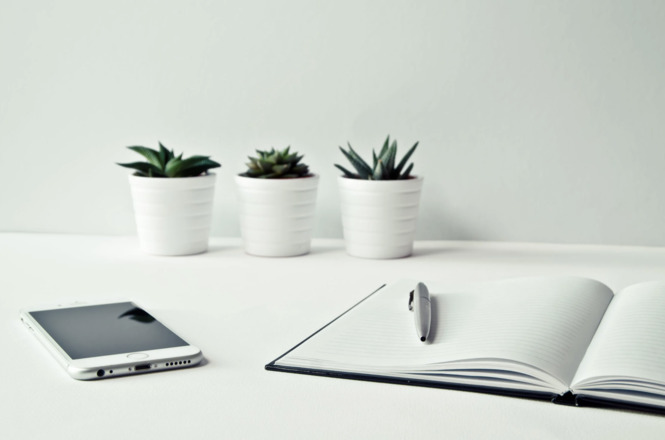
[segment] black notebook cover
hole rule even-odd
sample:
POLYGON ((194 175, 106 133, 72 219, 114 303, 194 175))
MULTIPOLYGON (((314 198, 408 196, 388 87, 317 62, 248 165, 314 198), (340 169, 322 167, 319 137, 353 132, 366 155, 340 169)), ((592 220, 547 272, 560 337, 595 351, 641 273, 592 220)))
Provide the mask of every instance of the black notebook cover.
POLYGON ((320 369, 275 365, 279 360, 320 332, 382 289, 386 285, 384 284, 373 292, 299 343, 271 362, 265 365, 265 370, 355 380, 446 389, 481 393, 539 400, 547 400, 557 404, 571 406, 584 406, 638 411, 664 415, 665 409, 653 406, 620 402, 584 396, 576 396, 570 392, 560 395, 553 393, 503 389, 491 387, 451 384, 421 380, 406 379, 402 378, 358 373, 354 373, 320 369))

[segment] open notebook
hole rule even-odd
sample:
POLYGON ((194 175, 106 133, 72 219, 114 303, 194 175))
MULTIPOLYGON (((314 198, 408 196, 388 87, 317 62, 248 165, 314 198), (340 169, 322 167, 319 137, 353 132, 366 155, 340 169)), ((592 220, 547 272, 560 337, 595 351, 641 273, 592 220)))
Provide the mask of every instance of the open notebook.
POLYGON ((642 283, 628 287, 615 294, 601 282, 582 278, 521 278, 447 289, 442 283, 427 282, 431 294, 432 320, 429 342, 423 343, 417 338, 413 315, 408 309, 408 294, 415 287, 416 281, 405 280, 382 287, 285 354, 267 365, 266 369, 328 376, 463 389, 539 398, 551 398, 554 402, 638 408, 665 412, 665 282, 642 283))

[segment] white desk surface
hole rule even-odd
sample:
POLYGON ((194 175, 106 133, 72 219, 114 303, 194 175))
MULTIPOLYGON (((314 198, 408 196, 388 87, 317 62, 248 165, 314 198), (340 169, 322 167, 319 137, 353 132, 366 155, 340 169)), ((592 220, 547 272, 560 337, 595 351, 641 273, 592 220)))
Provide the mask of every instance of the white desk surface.
POLYGON ((293 258, 259 258, 244 254, 239 239, 212 239, 209 253, 185 257, 158 257, 141 254, 134 237, 111 237, 0 233, 0 324, 2 328, 0 374, 0 438, 60 439, 81 438, 109 439, 130 438, 170 439, 204 438, 524 438, 529 439, 586 438, 662 438, 665 433, 665 416, 603 409, 565 407, 544 402, 475 393, 307 376, 265 371, 264 366, 382 284, 402 278, 472 281, 520 276, 575 275, 599 279, 615 290, 636 282, 665 278, 665 248, 650 248, 467 242, 417 242, 412 258, 385 261, 356 259, 345 254, 341 240, 314 240, 311 254, 293 258), (71 379, 18 320, 19 308, 67 299, 90 300, 120 296, 131 298, 147 308, 188 341, 202 349, 207 360, 202 367, 107 380, 84 382, 71 379))

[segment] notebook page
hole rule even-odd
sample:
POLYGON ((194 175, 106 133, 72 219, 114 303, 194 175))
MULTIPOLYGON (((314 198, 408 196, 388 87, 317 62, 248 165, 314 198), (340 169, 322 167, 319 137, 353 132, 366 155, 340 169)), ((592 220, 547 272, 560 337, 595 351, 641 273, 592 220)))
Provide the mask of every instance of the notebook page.
POLYGON ((416 334, 413 313, 408 311, 408 293, 415 287, 415 282, 406 280, 387 286, 353 309, 277 362, 324 369, 349 368, 370 372, 423 371, 444 368, 441 363, 469 360, 491 363, 499 359, 526 364, 548 372, 564 383, 569 384, 587 346, 613 294, 607 287, 596 281, 579 278, 526 278, 479 284, 468 288, 450 290, 437 283, 428 282, 432 303, 432 326, 428 343, 419 342, 416 334))
POLYGON ((576 388, 584 389, 595 381, 600 382, 605 378, 605 383, 600 385, 609 386, 606 379, 637 378, 665 385, 665 282, 649 282, 631 286, 623 290, 613 299, 599 328, 575 377, 576 388))

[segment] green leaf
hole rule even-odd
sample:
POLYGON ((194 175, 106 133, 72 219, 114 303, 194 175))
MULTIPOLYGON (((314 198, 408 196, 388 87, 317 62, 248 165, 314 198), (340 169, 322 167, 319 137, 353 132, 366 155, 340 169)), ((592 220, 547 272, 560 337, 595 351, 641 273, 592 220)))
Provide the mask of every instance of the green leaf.
POLYGON ((180 168, 180 164, 182 161, 181 159, 177 157, 172 157, 167 163, 164 170, 167 177, 176 177, 177 173, 180 168))
POLYGON ((271 161, 266 159, 257 159, 257 164, 260 169, 265 172, 271 171, 272 168, 274 164, 275 163, 271 161))
POLYGON ((390 142, 390 136, 388 135, 378 155, 379 158, 383 156, 386 152, 388 149, 390 142))
POLYGON ((243 175, 247 176, 248 177, 255 177, 259 176, 263 173, 261 170, 253 169, 248 169, 243 175))
POLYGON ((357 171, 361 177, 366 176, 372 173, 372 169, 357 155, 349 145, 351 151, 347 152, 341 146, 339 147, 342 152, 347 159, 357 171))
POLYGON ((191 176, 195 176, 203 173, 208 171, 208 170, 221 167, 221 164, 206 157, 203 159, 201 159, 199 163, 187 168, 187 173, 191 176))
POLYGON ((416 142, 409 150, 401 160, 395 169, 397 175, 400 175, 402 169, 406 164, 409 159, 416 149, 419 143, 420 142, 416 142))
POLYGON ((372 175, 372 180, 383 180, 383 176, 385 169, 383 162, 381 159, 379 159, 372 175))
POLYGON ((136 170, 138 175, 146 176, 166 177, 159 168, 150 163, 144 162, 135 162, 131 163, 118 163, 120 166, 136 170))
POLYGON ((163 169, 170 158, 171 158, 169 152, 163 145, 160 141, 159 144, 159 148, 160 146, 159 152, 160 168, 163 169))
POLYGON ((304 156, 299 156, 296 152, 292 154, 287 156, 282 156, 282 160, 280 160, 284 163, 287 163, 294 164, 299 162, 303 157, 304 156))
POLYGON ((390 153, 390 149, 388 148, 384 149, 382 148, 381 152, 378 156, 378 160, 383 162, 386 163, 388 159, 390 153))
POLYGON ((398 178, 397 176, 393 176, 392 173, 394 169, 395 160, 397 149, 397 142, 393 141, 392 145, 388 150, 388 158, 384 164, 386 172, 385 179, 389 180, 398 178))
POLYGON ((198 176, 203 174, 207 174, 210 169, 215 167, 204 164, 200 164, 202 165, 190 167, 181 171, 179 177, 193 177, 198 176))
POLYGON ((208 156, 193 156, 183 160, 178 158, 172 159, 166 166, 166 175, 169 177, 189 177, 198 175, 206 171, 211 168, 216 168, 221 166, 220 164, 214 161, 210 160, 208 156))
POLYGON ((347 144, 349 148, 349 153, 358 161, 363 164, 363 165, 368 173, 371 173, 372 170, 364 159, 353 149, 351 145, 347 141, 347 144))
POLYGON ((259 160, 255 159, 257 158, 249 157, 250 162, 245 164, 249 170, 256 171, 260 171, 260 168, 257 162, 259 160))
POLYGON ((407 168, 403 174, 398 177, 398 180, 402 180, 410 178, 410 173, 413 168, 414 164, 412 162, 407 168))
POLYGON ((162 168, 162 164, 160 160, 160 156, 159 152, 153 149, 141 146, 131 146, 127 148, 140 154, 147 159, 149 163, 161 169, 162 168))
POLYGON ((357 174, 353 173, 342 166, 337 164, 334 164, 335 168, 336 167, 343 172, 346 177, 355 179, 359 179, 361 177, 357 174))
POLYGON ((274 165, 272 168, 273 173, 277 175, 281 175, 283 174, 290 169, 290 165, 288 164, 284 164, 280 165, 274 165))
POLYGON ((309 174, 309 169, 308 165, 302 164, 300 164, 292 168, 292 172, 298 175, 299 176, 304 176, 308 174, 309 174))
POLYGON ((304 172, 305 174, 309 171, 307 165, 298 163, 302 160, 303 156, 292 150, 289 145, 281 151, 272 147, 268 150, 255 149, 257 157, 250 157, 250 160, 253 165, 245 174, 249 177, 264 178, 285 178, 287 175, 293 177, 301 177, 300 173, 304 172), (252 168, 256 170, 251 172, 252 168))

